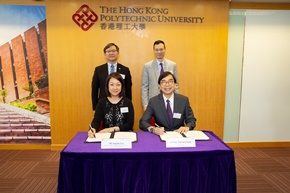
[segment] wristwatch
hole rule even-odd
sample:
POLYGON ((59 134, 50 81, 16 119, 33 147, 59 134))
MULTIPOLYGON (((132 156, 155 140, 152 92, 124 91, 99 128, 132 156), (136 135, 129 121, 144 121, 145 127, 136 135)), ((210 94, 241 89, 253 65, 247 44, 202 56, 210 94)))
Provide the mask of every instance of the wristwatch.
POLYGON ((153 133, 153 131, 154 127, 152 126, 151 126, 148 128, 149 132, 153 133))

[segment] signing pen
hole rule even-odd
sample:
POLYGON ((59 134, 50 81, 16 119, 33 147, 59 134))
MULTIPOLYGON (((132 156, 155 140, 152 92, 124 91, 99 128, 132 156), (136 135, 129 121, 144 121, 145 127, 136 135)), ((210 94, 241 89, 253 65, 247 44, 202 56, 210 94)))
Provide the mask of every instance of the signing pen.
MULTIPOLYGON (((155 126, 159 128, 161 127, 156 123, 155 122, 155 126)), ((165 133, 166 133, 165 129, 164 132, 165 133)))
POLYGON ((92 124, 89 124, 91 132, 92 131, 94 135, 94 137, 96 137, 95 134, 95 132, 91 125, 92 124))
POLYGON ((155 125, 156 127, 160 127, 156 122, 155 125))

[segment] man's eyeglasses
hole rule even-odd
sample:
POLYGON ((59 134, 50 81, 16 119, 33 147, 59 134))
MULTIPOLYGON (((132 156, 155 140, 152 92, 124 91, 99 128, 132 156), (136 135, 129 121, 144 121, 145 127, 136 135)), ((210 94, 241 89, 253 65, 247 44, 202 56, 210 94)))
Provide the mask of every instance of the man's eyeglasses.
POLYGON ((156 49, 153 51, 158 52, 163 52, 165 50, 162 48, 160 49, 156 49))
POLYGON ((163 80, 159 82, 161 83, 160 84, 164 86, 167 85, 165 84, 172 85, 174 82, 174 80, 169 80, 167 81, 163 80))
POLYGON ((106 50, 106 53, 113 53, 117 52, 117 50, 106 50))

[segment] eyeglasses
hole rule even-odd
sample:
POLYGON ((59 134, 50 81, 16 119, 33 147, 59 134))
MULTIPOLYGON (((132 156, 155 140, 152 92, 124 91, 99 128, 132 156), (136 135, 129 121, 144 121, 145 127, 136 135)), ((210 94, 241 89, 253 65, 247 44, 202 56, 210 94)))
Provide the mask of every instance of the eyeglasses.
POLYGON ((106 53, 113 53, 117 52, 117 50, 106 50, 106 53))
POLYGON ((153 51, 158 52, 163 52, 165 50, 162 48, 160 49, 156 49, 153 51))
POLYGON ((159 83, 164 86, 167 85, 165 84, 172 85, 174 82, 174 80, 169 80, 167 81, 163 80, 159 83))

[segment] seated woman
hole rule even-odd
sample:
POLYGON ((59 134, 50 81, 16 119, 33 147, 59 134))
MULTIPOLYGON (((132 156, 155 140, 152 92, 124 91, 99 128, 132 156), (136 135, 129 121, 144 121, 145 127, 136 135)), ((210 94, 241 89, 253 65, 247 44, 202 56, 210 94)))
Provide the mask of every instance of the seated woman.
POLYGON ((91 124, 92 129, 88 131, 88 137, 94 137, 94 134, 100 126, 102 121, 102 127, 99 133, 104 133, 122 131, 128 131, 133 130, 134 118, 134 110, 132 102, 127 98, 125 97, 124 82, 122 76, 118 73, 112 73, 107 77, 106 84, 106 88, 105 86, 107 98, 100 99, 97 104, 95 111, 94 117, 91 124))

